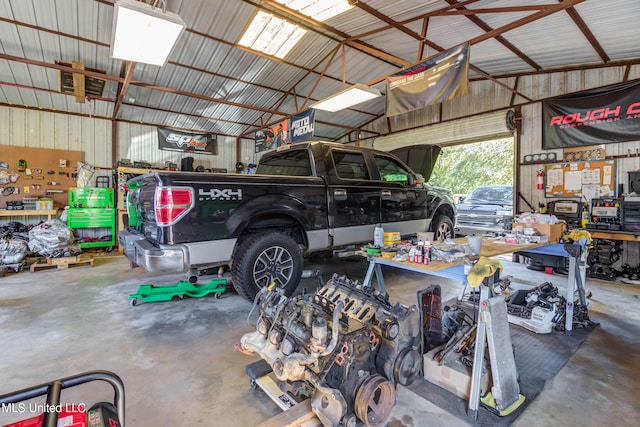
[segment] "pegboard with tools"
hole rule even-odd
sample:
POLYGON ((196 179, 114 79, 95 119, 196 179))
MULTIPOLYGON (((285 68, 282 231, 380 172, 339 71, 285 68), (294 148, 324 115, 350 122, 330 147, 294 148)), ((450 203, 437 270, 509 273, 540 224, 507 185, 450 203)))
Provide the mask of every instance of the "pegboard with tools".
POLYGON ((62 150, 13 146, 0 146, 0 209, 24 210, 37 209, 32 205, 36 201, 43 198, 53 200, 54 207, 64 207, 67 203, 68 189, 76 186, 78 161, 82 161, 83 152, 79 151, 62 150))

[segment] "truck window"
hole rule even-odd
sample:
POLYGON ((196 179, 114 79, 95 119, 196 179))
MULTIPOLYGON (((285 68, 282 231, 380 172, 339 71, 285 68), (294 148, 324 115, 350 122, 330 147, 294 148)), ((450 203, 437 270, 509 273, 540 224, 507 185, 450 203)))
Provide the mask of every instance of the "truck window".
POLYGON ((374 155, 374 158, 380 173, 381 180, 388 182, 397 182, 403 184, 408 184, 411 173, 406 167, 393 158, 380 155, 374 155))
POLYGON ((366 164, 363 154, 359 153, 336 150, 332 150, 332 156, 338 177, 345 179, 369 180, 370 176, 366 164))
POLYGON ((256 170, 256 174, 277 175, 300 176, 312 176, 312 170, 308 151, 299 149, 285 152, 280 152, 277 156, 261 158, 256 170))

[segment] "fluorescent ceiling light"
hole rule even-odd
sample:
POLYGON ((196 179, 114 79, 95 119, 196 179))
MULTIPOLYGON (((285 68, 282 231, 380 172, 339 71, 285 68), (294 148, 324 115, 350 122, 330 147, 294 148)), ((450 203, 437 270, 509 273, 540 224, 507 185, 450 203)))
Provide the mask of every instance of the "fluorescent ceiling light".
POLYGON ((259 10, 251 23, 238 43, 239 44, 248 48, 274 56, 281 59, 287 54, 302 37, 307 31, 287 21, 259 10))
POLYGON ((330 18, 340 14, 354 7, 346 0, 276 0, 277 2, 286 6, 291 9, 295 10, 320 22, 322 22, 330 18))
POLYGON ((139 1, 129 0, 120 0, 115 3, 113 19, 111 47, 111 57, 118 59, 160 66, 165 65, 169 55, 178 38, 186 26, 183 20, 176 14, 169 12, 164 12, 160 9, 139 1))
POLYGON ((343 90, 327 98, 317 102, 311 105, 310 108, 313 108, 333 112, 339 111, 383 95, 377 89, 369 87, 363 84, 358 83, 351 87, 343 90))

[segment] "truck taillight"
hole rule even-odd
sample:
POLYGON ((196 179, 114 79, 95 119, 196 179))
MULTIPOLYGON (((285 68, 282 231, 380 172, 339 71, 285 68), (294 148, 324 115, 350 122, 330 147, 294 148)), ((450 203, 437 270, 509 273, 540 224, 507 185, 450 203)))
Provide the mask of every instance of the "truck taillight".
POLYGON ((192 188, 184 187, 161 187, 156 189, 155 214, 157 225, 164 226, 173 224, 189 212, 193 206, 194 197, 192 188))

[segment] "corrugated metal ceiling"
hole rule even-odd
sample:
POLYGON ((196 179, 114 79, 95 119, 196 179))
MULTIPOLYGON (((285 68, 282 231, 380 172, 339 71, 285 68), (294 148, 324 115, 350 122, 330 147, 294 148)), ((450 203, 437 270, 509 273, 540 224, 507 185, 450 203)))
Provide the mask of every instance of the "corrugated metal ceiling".
MULTIPOLYGON (((0 104, 88 115, 124 121, 212 132, 224 135, 250 137, 257 129, 283 119, 311 103, 337 92, 346 84, 369 83, 384 92, 384 77, 409 65, 471 39, 472 78, 480 78, 484 72, 491 77, 604 64, 619 61, 638 63, 640 59, 637 42, 640 37, 640 2, 636 0, 431 0, 360 0, 352 9, 321 24, 303 21, 271 0, 166 0, 167 9, 180 15, 188 26, 164 67, 135 64, 132 75, 127 76, 123 62, 108 57, 114 0, 3 0, 0 4, 0 104), (260 9, 286 17, 309 30, 299 44, 281 61, 237 47, 236 43, 251 18, 260 9), (102 98, 78 104, 73 96, 58 93, 59 68, 55 61, 80 61, 87 67, 105 71, 109 77, 102 98), (119 92, 125 77, 131 81, 124 94, 119 92)), ((379 99, 340 113, 317 112, 317 137, 337 139, 384 114, 384 99, 379 99)))

